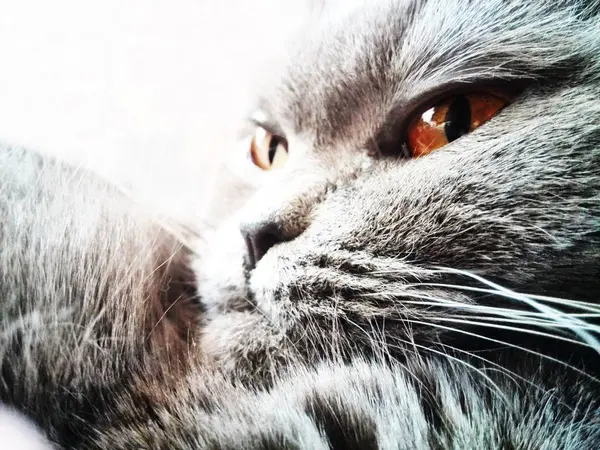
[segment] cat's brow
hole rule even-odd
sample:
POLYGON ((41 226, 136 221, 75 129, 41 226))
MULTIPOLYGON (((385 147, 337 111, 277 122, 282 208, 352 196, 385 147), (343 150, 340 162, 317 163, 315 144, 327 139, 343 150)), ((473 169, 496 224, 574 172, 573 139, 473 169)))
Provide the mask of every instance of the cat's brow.
POLYGON ((585 35, 574 33, 572 23, 580 17, 575 9, 553 7, 547 2, 535 6, 497 0, 485 2, 469 2, 462 0, 447 0, 441 9, 439 2, 392 2, 386 7, 378 7, 349 16, 345 22, 329 29, 313 49, 308 42, 290 69, 290 73, 271 105, 275 112, 293 122, 297 132, 312 132, 317 146, 325 146, 342 140, 360 145, 377 134, 384 124, 390 122, 390 112, 398 122, 398 109, 412 107, 416 100, 451 84, 476 84, 481 82, 527 80, 546 80, 554 82, 567 79, 580 72, 573 67, 584 66, 592 51, 583 44, 585 35))

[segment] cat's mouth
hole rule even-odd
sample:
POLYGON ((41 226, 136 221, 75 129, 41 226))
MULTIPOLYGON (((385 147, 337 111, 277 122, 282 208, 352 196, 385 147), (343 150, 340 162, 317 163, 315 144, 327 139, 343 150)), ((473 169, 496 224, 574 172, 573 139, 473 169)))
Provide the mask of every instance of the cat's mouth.
POLYGON ((407 263, 395 258, 383 258, 353 250, 337 250, 320 253, 314 246, 289 242, 273 248, 253 268, 245 258, 244 246, 240 244, 236 258, 230 260, 227 275, 219 271, 220 279, 212 280, 212 291, 208 292, 209 318, 204 334, 205 348, 222 364, 234 367, 252 365, 257 371, 272 370, 298 358, 330 358, 332 350, 346 356, 357 352, 362 356, 383 351, 401 357, 416 348, 423 351, 433 348, 441 351, 480 352, 500 341, 510 349, 516 338, 523 346, 522 336, 527 336, 526 347, 537 348, 536 336, 523 327, 523 333, 499 333, 498 328, 486 327, 487 320, 493 323, 510 309, 515 311, 514 320, 519 319, 519 309, 505 293, 477 285, 480 281, 468 274, 450 270, 428 269, 407 263), (269 360, 274 348, 283 356, 276 361, 269 360), (237 259, 238 266, 230 263, 237 259))

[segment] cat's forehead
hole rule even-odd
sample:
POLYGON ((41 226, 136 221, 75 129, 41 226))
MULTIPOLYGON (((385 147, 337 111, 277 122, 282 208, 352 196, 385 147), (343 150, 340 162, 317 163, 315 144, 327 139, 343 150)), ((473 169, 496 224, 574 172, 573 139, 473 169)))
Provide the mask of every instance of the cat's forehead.
POLYGON ((394 110, 406 108, 421 97, 452 86, 517 79, 537 79, 544 77, 564 78, 573 73, 573 65, 582 64, 592 49, 582 43, 580 15, 589 12, 574 2, 558 1, 553 2, 441 0, 415 1, 407 0, 366 2, 339 18, 331 11, 311 26, 290 52, 285 74, 266 99, 267 110, 277 120, 285 123, 296 133, 312 135, 316 143, 325 145, 341 140, 358 144, 373 136, 394 110))

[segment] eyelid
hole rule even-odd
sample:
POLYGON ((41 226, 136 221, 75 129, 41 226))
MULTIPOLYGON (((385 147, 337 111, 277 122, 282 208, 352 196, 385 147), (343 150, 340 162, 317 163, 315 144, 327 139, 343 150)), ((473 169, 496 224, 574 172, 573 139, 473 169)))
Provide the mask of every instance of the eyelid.
POLYGON ((255 127, 260 127, 264 129, 271 134, 278 137, 285 138, 285 134, 279 125, 275 122, 269 119, 264 115, 261 114, 262 117, 254 115, 249 118, 249 122, 255 127))
POLYGON ((272 135, 281 138, 285 139, 285 134, 280 126, 274 121, 269 118, 269 116, 260 109, 252 109, 246 116, 242 123, 238 128, 236 135, 238 140, 242 140, 254 135, 256 128, 259 127, 264 129, 272 135))
POLYGON ((440 84, 434 88, 423 91, 414 96, 401 107, 409 111, 409 116, 413 116, 421 110, 425 110, 433 106, 437 103, 449 97, 467 94, 477 92, 486 92, 512 99, 513 99, 523 92, 531 83, 523 80, 505 80, 498 79, 494 80, 483 80, 471 82, 452 82, 440 84))

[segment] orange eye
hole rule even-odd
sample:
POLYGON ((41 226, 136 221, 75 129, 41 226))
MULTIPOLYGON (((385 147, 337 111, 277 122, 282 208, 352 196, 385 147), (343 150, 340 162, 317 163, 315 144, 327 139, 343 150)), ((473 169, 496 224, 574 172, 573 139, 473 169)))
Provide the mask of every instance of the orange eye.
POLYGON ((509 99, 492 93, 474 93, 455 96, 438 103, 433 107, 426 111, 412 123, 408 131, 408 148, 412 157, 424 156, 471 132, 489 120, 509 103, 509 99))
POLYGON ((270 170, 279 168, 283 166, 287 160, 288 156, 287 141, 282 137, 275 135, 261 127, 257 127, 250 146, 250 155, 253 163, 260 168, 264 170, 270 170))

